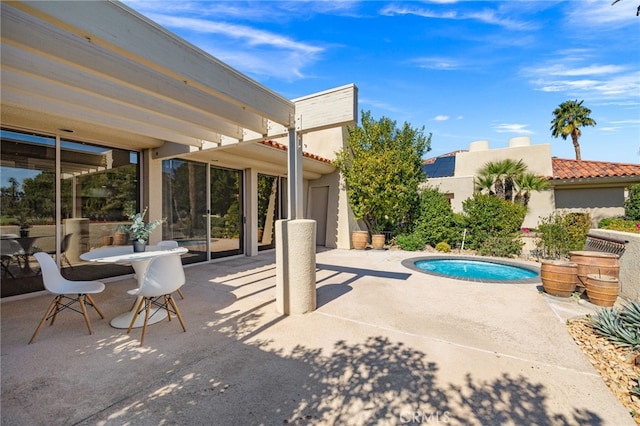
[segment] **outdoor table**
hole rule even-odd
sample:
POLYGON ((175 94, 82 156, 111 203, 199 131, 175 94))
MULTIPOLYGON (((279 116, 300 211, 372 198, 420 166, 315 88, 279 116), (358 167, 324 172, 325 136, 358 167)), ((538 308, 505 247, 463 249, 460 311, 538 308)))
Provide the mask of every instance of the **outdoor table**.
MULTIPOLYGON (((155 246, 147 246, 145 252, 134 252, 132 245, 93 250, 80 255, 80 259, 87 261, 102 263, 113 263, 130 264, 135 271, 139 287, 143 283, 148 267, 152 259, 162 256, 173 254, 184 254, 189 251, 183 247, 169 249, 165 247, 155 246)), ((144 312, 138 313, 136 311, 141 297, 139 296, 137 301, 131 310, 115 317, 110 323, 111 327, 122 329, 128 329, 134 315, 137 315, 133 328, 143 327, 144 321, 144 312)), ((166 318, 167 314, 166 310, 159 308, 152 308, 148 324, 153 324, 166 318)))

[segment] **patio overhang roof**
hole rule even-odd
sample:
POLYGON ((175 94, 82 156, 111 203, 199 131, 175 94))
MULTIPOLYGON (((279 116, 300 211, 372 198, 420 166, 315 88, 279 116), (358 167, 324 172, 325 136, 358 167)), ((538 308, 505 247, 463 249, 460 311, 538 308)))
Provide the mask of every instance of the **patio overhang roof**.
POLYGON ((73 137, 87 141, 108 141, 119 147, 140 149, 160 147, 167 142, 201 148, 205 143, 214 146, 240 142, 257 141, 282 136, 295 126, 295 104, 226 65, 200 49, 188 43, 122 4, 113 2, 34 2, 2 2, 2 80, 1 109, 3 125, 50 133, 60 133, 60 129, 73 129, 73 137))

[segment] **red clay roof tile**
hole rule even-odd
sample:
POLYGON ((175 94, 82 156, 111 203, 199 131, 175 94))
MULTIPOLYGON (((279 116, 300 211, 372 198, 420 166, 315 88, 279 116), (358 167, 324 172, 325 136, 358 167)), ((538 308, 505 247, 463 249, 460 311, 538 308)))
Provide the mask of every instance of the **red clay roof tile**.
POLYGON ((636 164, 617 163, 611 162, 577 160, 552 158, 553 179, 567 179, 590 178, 618 177, 629 176, 640 176, 640 165, 636 164))
MULTIPOLYGON (((282 150, 287 151, 287 146, 270 140, 266 140, 259 142, 264 145, 273 147, 282 150)), ((331 163, 331 160, 325 158, 312 153, 304 152, 303 151, 303 156, 309 158, 319 161, 327 163, 331 163)))

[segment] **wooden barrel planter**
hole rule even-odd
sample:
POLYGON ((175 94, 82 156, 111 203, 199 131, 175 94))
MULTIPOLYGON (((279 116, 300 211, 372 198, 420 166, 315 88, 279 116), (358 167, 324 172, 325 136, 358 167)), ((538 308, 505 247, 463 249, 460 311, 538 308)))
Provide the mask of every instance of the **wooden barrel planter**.
POLYGON ((620 287, 618 277, 608 275, 594 274, 588 274, 586 281, 586 292, 590 302, 598 306, 611 307, 614 305, 619 293, 620 287))
POLYGON ((618 278, 620 268, 619 255, 611 253, 592 251, 572 251, 570 254, 570 261, 576 263, 578 266, 578 285, 586 288, 587 274, 594 274, 609 275, 618 278))
POLYGON ((575 262, 571 262, 552 260, 543 260, 541 268, 541 278, 545 292, 554 296, 567 297, 571 296, 575 290, 578 280, 577 276, 578 266, 575 262))
POLYGON ((353 231, 352 234, 352 247, 357 250, 363 250, 366 248, 368 241, 368 231, 353 231))

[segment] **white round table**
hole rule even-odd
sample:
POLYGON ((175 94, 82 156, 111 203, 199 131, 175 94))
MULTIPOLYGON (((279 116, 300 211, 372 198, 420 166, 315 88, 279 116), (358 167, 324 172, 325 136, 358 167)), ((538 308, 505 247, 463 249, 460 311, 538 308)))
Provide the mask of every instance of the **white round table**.
MULTIPOLYGON (((184 247, 174 248, 169 248, 157 246, 147 246, 145 252, 133 252, 133 245, 126 245, 94 250, 80 255, 81 260, 102 263, 113 263, 130 264, 134 269, 139 287, 144 280, 145 274, 152 259, 171 254, 184 254, 189 251, 184 247)), ((139 296, 133 308, 129 311, 117 316, 111 320, 110 325, 115 328, 124 329, 128 329, 133 317, 138 315, 133 325, 134 328, 142 327, 144 323, 144 312, 136 312, 140 300, 139 296)), ((152 308, 148 324, 154 324, 166 318, 167 314, 166 310, 159 308, 152 308)))

